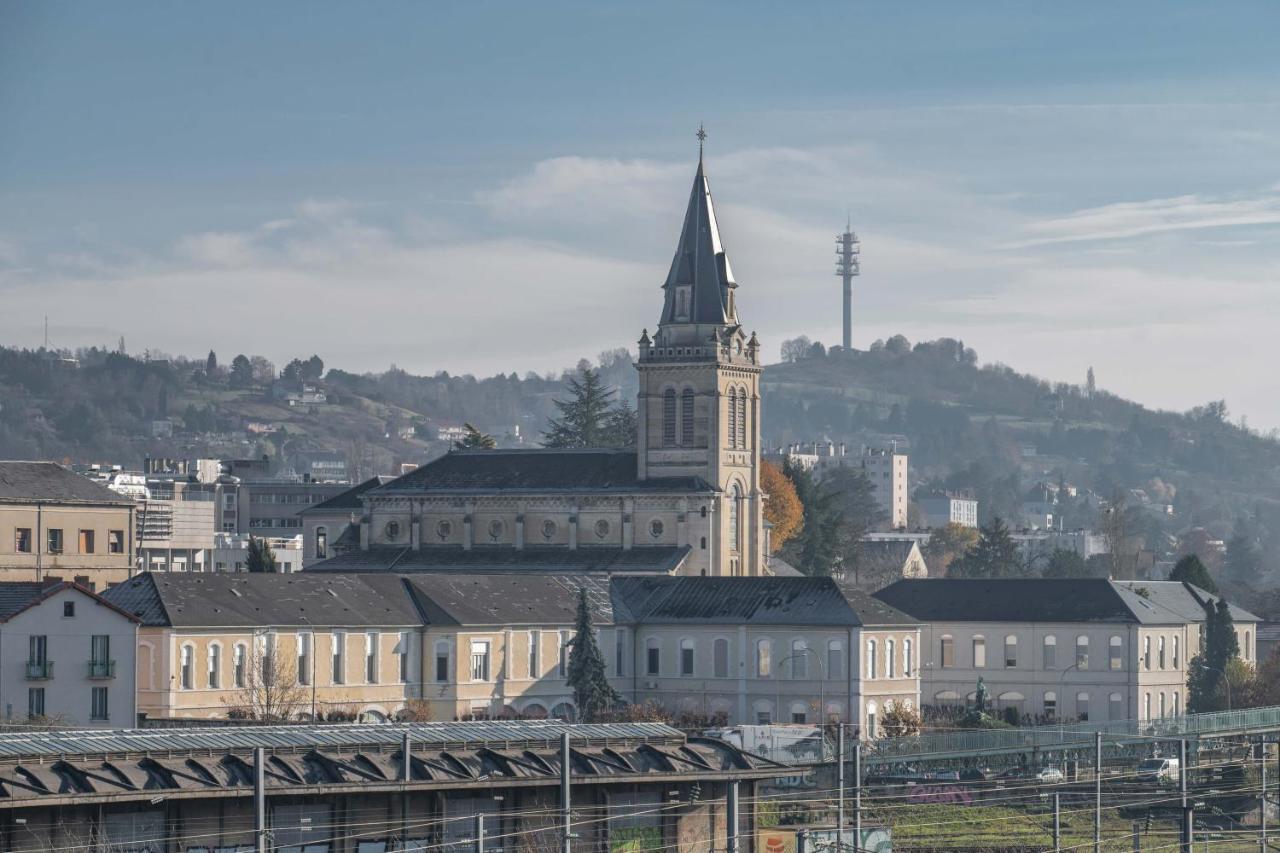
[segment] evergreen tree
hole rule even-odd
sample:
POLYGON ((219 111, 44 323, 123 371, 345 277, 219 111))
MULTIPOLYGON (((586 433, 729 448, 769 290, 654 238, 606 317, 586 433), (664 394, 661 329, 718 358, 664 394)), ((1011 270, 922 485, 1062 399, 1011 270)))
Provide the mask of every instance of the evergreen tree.
POLYGON ((638 418, 636 410, 623 400, 607 414, 603 432, 605 445, 611 447, 630 448, 635 446, 638 432, 638 418))
POLYGON ((1262 572, 1262 557, 1257 541, 1245 523, 1238 522, 1235 531, 1227 544, 1225 562, 1227 574, 1232 581, 1244 584, 1252 584, 1260 580, 1262 572))
POLYGON ((1194 554, 1188 554, 1177 561, 1169 576, 1170 580, 1191 584, 1213 594, 1217 594, 1218 590, 1216 585, 1208 570, 1198 556, 1194 554))
POLYGON ((1085 561, 1076 551, 1063 549, 1055 549, 1051 555, 1042 575, 1047 578, 1084 578, 1092 576, 1085 561))
POLYGON ((240 354, 234 358, 231 366, 230 381, 233 388, 250 388, 254 382, 254 375, 252 363, 247 356, 240 354))
POLYGON ((496 440, 493 436, 483 433, 469 422, 464 424, 465 434, 463 438, 455 441, 454 448, 460 450, 476 449, 485 450, 495 449, 497 445, 496 440))
POLYGON ((571 399, 553 401, 561 416, 551 419, 550 428, 544 435, 543 446, 555 448, 579 448, 608 446, 610 413, 614 391, 606 387, 600 379, 598 371, 584 365, 580 367, 579 377, 570 377, 568 383, 571 399))
POLYGON ((580 586, 579 591, 575 629, 575 637, 570 642, 571 648, 568 663, 567 684, 572 688, 580 722, 591 722, 621 702, 621 697, 608 682, 603 656, 597 643, 592 625, 591 613, 585 586, 580 586))
POLYGON ((1216 603, 1209 601, 1205 603, 1205 643, 1200 652, 1190 661, 1188 671, 1188 712, 1195 713, 1220 709, 1221 683, 1229 669, 1228 664, 1239 657, 1239 647, 1229 606, 1225 600, 1220 598, 1216 603))
POLYGON ((273 573, 278 571, 278 565, 275 553, 265 539, 251 536, 248 545, 246 563, 247 572, 256 573, 273 573))
POLYGON ((786 460, 782 471, 793 483, 803 508, 801 532, 785 545, 781 551, 781 556, 805 574, 828 577, 840 560, 840 514, 835 493, 821 487, 807 470, 786 460))
POLYGON ((994 517, 990 523, 980 528, 979 541, 969 552, 951 564, 948 575, 952 577, 969 578, 997 578, 1018 577, 1024 575, 1024 567, 1007 527, 999 517, 994 517))
POLYGON ((218 363, 216 353, 211 349, 206 360, 206 375, 212 379, 216 376, 218 368, 218 363))

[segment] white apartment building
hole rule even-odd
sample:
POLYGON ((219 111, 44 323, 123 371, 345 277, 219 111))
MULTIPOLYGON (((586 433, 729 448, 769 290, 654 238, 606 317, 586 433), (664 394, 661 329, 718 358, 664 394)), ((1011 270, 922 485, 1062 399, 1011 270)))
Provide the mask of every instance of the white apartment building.
POLYGON ((930 528, 939 528, 952 524, 973 528, 978 528, 978 501, 972 496, 953 494, 934 494, 916 500, 921 513, 923 526, 930 528))
MULTIPOLYGON (((1152 720, 1184 713, 1188 662, 1200 648, 1200 627, 1190 611, 1200 590, 1174 583, 1157 595, 1103 579, 1031 579, 903 580, 876 593, 876 597, 921 621, 921 690, 923 703, 941 705, 971 702, 981 677, 995 712, 1011 707, 1031 718, 1104 721, 1129 719, 1152 720)), ((1255 659, 1256 617, 1239 610, 1242 658, 1255 659)))
POLYGON ((0 710, 5 720, 46 719, 54 723, 82 727, 132 727, 136 718, 134 667, 138 619, 84 588, 71 583, 0 582, 0 710))
POLYGON ((908 523, 908 455, 900 452, 895 447, 887 449, 868 448, 861 459, 861 466, 871 483, 877 502, 887 514, 889 527, 894 529, 905 528, 908 523))
POLYGON ((303 538, 301 534, 291 537, 258 537, 228 533, 217 533, 214 537, 213 555, 211 565, 212 571, 227 572, 240 572, 247 571, 247 561, 250 538, 264 538, 276 557, 279 573, 288 573, 301 571, 303 564, 303 538))

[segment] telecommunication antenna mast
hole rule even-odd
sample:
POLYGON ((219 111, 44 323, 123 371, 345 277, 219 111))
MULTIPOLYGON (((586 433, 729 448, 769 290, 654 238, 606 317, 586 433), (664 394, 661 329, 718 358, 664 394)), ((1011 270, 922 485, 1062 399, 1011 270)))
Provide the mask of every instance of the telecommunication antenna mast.
POLYGON ((860 274, 860 242, 847 220, 845 231, 836 237, 836 252, 837 256, 836 275, 841 277, 843 282, 843 347, 847 350, 852 348, 852 321, 851 314, 852 292, 852 278, 860 274))

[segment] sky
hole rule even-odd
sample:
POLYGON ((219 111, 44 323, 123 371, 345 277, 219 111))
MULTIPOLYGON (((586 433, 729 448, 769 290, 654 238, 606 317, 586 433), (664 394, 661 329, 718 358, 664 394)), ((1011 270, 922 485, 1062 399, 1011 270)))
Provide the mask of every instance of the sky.
POLYGON ((1280 49, 1280 3, 738 3, 484 3, 0 2, 0 345, 36 347, 47 334, 53 346, 107 345, 191 355, 261 353, 279 364, 314 353, 342 369, 464 373, 551 371, 634 341, 655 322, 697 159, 696 127, 707 127, 706 163, 725 244, 739 282, 739 315, 775 359, 782 340, 802 334, 830 344, 840 340, 840 281, 834 274, 834 238, 849 217, 862 242, 862 276, 854 282, 854 346, 902 332, 911 340, 959 337, 985 361, 1077 384, 1092 365, 1100 387, 1158 408, 1180 410, 1221 398, 1254 429, 1280 428, 1280 49))

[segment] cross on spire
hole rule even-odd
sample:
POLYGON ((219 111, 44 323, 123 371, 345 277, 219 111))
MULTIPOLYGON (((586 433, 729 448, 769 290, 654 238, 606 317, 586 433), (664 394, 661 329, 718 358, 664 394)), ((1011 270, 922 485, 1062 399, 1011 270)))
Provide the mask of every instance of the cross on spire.
POLYGON ((707 138, 707 134, 701 122, 700 125, 695 135, 699 142, 699 160, 701 164, 703 157, 703 150, 705 139, 707 138))

